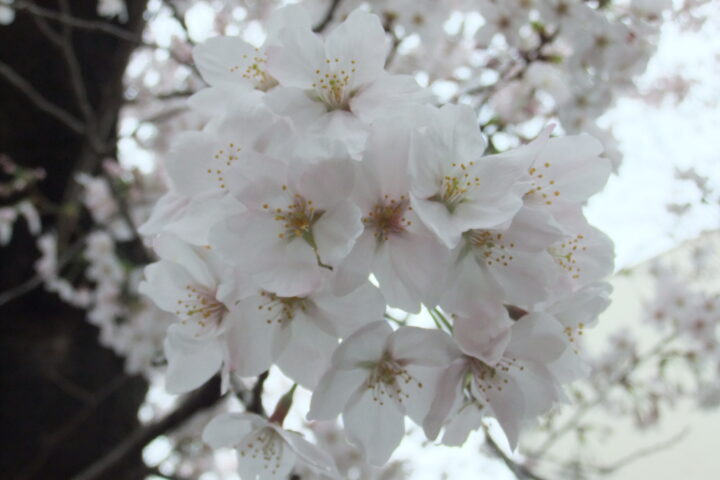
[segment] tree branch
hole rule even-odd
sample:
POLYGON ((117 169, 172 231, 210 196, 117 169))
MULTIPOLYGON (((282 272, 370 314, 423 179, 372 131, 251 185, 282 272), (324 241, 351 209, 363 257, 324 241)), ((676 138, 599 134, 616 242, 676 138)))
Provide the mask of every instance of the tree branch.
POLYGON ((37 108, 47 113, 58 120, 76 133, 83 134, 85 131, 85 125, 71 114, 48 100, 41 94, 28 82, 14 71, 11 67, 0 60, 0 77, 4 78, 11 84, 27 96, 37 108))
POLYGON ((487 425, 483 422, 483 428, 485 435, 487 444, 493 453, 502 460, 510 471, 520 480, 545 480, 544 478, 539 476, 523 465, 516 462, 507 455, 504 450, 500 447, 492 436, 487 425))
POLYGON ((332 0, 331 4, 322 20, 313 28, 313 32, 320 33, 324 31, 325 29, 332 21, 335 13, 340 4, 340 0, 332 0))
POLYGON ((121 464, 129 457, 141 452, 144 447, 157 437, 178 428, 187 420, 195 414, 214 405, 220 398, 220 377, 215 377, 198 390, 187 395, 180 405, 172 412, 161 420, 138 429, 105 455, 97 460, 77 476, 73 480, 89 480, 107 478, 111 478, 111 473, 116 466, 121 464))

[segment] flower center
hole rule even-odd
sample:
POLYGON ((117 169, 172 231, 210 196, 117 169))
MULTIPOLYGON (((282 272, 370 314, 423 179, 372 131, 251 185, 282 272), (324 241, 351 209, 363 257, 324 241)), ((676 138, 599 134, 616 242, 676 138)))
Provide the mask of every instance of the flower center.
POLYGON ((293 319, 298 309, 302 311, 306 310, 308 306, 308 300, 304 297, 282 297, 278 296, 274 293, 265 291, 260 291, 260 295, 266 298, 266 303, 259 305, 257 310, 266 310, 268 315, 265 321, 269 324, 276 323, 282 325, 286 324, 293 319))
POLYGON ((336 57, 334 60, 326 59, 326 64, 324 69, 315 69, 316 80, 312 85, 319 100, 323 102, 330 110, 349 110, 349 101, 355 92, 352 89, 352 78, 356 70, 356 61, 352 59, 349 63, 336 57))
POLYGON ((509 254, 511 249, 515 247, 515 243, 504 243, 502 233, 485 230, 471 230, 466 233, 467 241, 475 248, 480 257, 484 259, 488 265, 496 264, 506 266, 513 260, 513 256, 509 254))
POLYGON ((264 467, 263 471, 275 474, 281 465, 280 461, 284 446, 284 442, 272 428, 266 427, 254 432, 254 437, 245 444, 238 447, 238 452, 241 457, 248 457, 255 460, 259 457, 264 463, 264 467))
POLYGON ((423 388, 423 384, 415 379, 409 372, 398 363, 385 354, 379 362, 373 365, 373 368, 366 382, 366 387, 373 392, 373 400, 383 406, 387 398, 401 404, 404 399, 409 398, 409 393, 404 391, 403 387, 415 382, 419 388, 423 388))
POLYGON ((409 204, 409 200, 403 195, 400 196, 400 200, 391 199, 387 194, 384 199, 376 204, 366 217, 361 218, 366 228, 374 229, 374 236, 379 240, 388 240, 389 236, 402 233, 408 227, 412 225, 412 221, 408 220, 404 217, 405 212, 413 210, 409 204))
POLYGON ((265 54, 256 48, 256 54, 251 58, 246 53, 242 57, 245 63, 230 67, 229 71, 233 73, 238 71, 242 71, 242 77, 253 82, 257 90, 266 91, 272 88, 278 84, 277 80, 268 74, 266 68, 267 58, 265 54))
POLYGON ((228 311, 227 307, 215 297, 215 291, 204 286, 194 285, 188 285, 185 287, 186 293, 186 298, 177 300, 177 309, 175 313, 181 320, 182 325, 192 322, 202 329, 219 327, 225 315, 228 311))
MULTIPOLYGON (((292 203, 288 204, 286 208, 276 208, 272 211, 267 203, 262 208, 274 212, 274 219, 282 224, 283 231, 278 234, 278 238, 290 240, 297 238, 303 238, 314 247, 314 241, 312 237, 312 227, 323 214, 324 210, 316 210, 312 200, 306 200, 301 194, 295 194, 292 198, 292 203)), ((287 186, 283 185, 282 189, 287 191, 287 186)))
POLYGON ((475 166, 475 162, 470 161, 467 165, 463 163, 451 163, 452 168, 448 175, 445 175, 442 179, 439 193, 428 199, 439 202, 444 204, 449 212, 453 213, 459 204, 463 203, 466 199, 467 195, 475 188, 480 186, 480 178, 476 176, 472 176, 469 170, 475 166))
POLYGON ((470 380, 474 382, 480 392, 487 397, 483 400, 489 402, 488 394, 494 390, 498 392, 502 392, 504 385, 508 384, 509 380, 507 374, 514 368, 523 371, 525 367, 519 364, 516 358, 507 357, 503 357, 493 366, 488 365, 479 359, 472 357, 468 357, 470 368, 470 380))
POLYGON ((212 176, 216 176, 220 189, 225 189, 226 187, 224 172, 224 167, 228 167, 232 165, 233 162, 239 159, 238 153, 242 150, 240 147, 233 143, 229 143, 227 149, 220 149, 214 154, 213 159, 215 160, 216 168, 208 168, 206 173, 212 176))
POLYGON ((576 236, 564 241, 560 244, 548 248, 548 252, 555 260, 558 265, 564 270, 571 274, 573 279, 579 279, 581 270, 577 265, 576 253, 579 251, 586 251, 587 247, 583 246, 581 242, 585 237, 581 234, 576 235, 576 236))
POLYGON ((546 178, 551 165, 548 161, 541 165, 543 166, 531 167, 528 172, 533 178, 530 189, 524 194, 524 200, 536 200, 550 206, 553 202, 552 199, 560 196, 560 192, 555 185, 555 180, 546 178))

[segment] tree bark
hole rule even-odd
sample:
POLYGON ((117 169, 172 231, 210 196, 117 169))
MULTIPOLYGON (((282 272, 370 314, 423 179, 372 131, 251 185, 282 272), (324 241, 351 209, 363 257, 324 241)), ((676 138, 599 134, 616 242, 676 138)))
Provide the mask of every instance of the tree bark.
MULTIPOLYGON (((0 471, 5 479, 68 479, 81 472, 138 427, 137 412, 147 389, 145 379, 125 375, 122 359, 97 343, 98 330, 85 320, 84 311, 71 308, 40 287, 0 307, 0 471)), ((0 76, 0 151, 22 167, 44 167, 48 177, 38 185, 43 195, 57 204, 78 194, 71 178, 79 170, 97 172, 103 155, 84 132, 77 131, 42 109, 6 77, 0 76)), ((84 121, 88 110, 81 105, 71 69, 57 44, 41 31, 37 18, 26 10, 20 10, 13 24, 0 27, 0 61, 25 80, 50 103, 84 121)), ((79 73, 84 82, 93 118, 91 127, 102 144, 114 145, 118 114, 123 102, 123 73, 136 44, 102 32, 72 28, 71 35, 79 73)), ((0 292, 4 292, 35 276, 33 265, 39 254, 33 239, 19 220, 12 243, 0 249, 0 292)), ((139 36, 144 25, 145 0, 127 1, 129 17, 127 23, 115 25, 139 36)), ((107 22, 96 15, 97 0, 72 0, 65 3, 73 17, 107 22)), ((113 470, 112 479, 139 478, 144 469, 138 452, 113 470)), ((65 233, 68 238, 79 238, 79 233, 87 224, 73 223, 65 233)), ((64 23, 45 18, 45 26, 60 36, 64 23)), ((42 8, 61 11, 62 1, 36 2, 42 8)), ((43 216, 44 223, 58 227, 55 216, 43 216)), ((0 206, 18 200, 0 198, 0 206)))

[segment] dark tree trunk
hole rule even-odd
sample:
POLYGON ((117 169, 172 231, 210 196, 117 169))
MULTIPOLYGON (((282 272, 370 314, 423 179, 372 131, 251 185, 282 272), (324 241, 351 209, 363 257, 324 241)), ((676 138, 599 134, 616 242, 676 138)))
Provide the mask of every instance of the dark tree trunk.
MULTIPOLYGON (((138 426, 137 411, 147 389, 143 378, 125 376, 123 360, 97 343, 97 329, 86 322, 83 311, 71 308, 40 287, 0 307, 0 477, 5 478, 70 479, 107 452, 138 426)), ((41 192, 51 200, 60 203, 67 196, 72 177, 77 170, 96 171, 102 156, 89 143, 86 135, 76 132, 41 110, 13 85, 0 75, 0 151, 24 167, 44 167, 48 176, 40 185, 41 192)), ((0 60, 35 87, 48 100, 82 120, 83 116, 73 89, 68 68, 59 48, 44 35, 30 13, 21 10, 13 24, 0 27, 0 60)), ((73 28, 73 44, 95 117, 94 125, 98 138, 109 145, 114 144, 115 126, 123 95, 122 76, 129 57, 136 44, 101 32, 73 28)), ((0 293, 11 289, 34 275, 33 264, 39 255, 33 240, 20 220, 12 244, 0 248, 0 293)), ((129 21, 117 26, 139 35, 143 27, 144 0, 128 0, 129 21)), ((73 17, 103 21, 96 16, 97 0, 67 0, 73 17)), ((138 453, 113 471, 112 478, 142 478, 142 461, 138 453)), ((37 2, 44 8, 60 11, 59 1, 37 2)), ((68 239, 77 238, 82 222, 65 232, 68 239)), ((46 18, 47 25, 60 33, 63 23, 46 18)), ((54 218, 47 215, 43 220, 52 223, 54 218)), ((0 198, 0 204, 14 200, 0 198)))

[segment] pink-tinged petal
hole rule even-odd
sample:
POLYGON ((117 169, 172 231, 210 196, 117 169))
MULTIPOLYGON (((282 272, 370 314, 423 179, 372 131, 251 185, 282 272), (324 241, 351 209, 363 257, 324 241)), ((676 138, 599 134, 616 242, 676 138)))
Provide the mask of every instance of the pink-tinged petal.
POLYGON ((327 367, 331 356, 338 344, 338 340, 322 331, 309 319, 305 315, 299 314, 292 320, 287 344, 275 362, 283 373, 302 386, 311 390, 315 388, 321 376, 327 367))
POLYGON ((429 412, 444 368, 414 366, 413 364, 406 367, 407 374, 412 378, 409 382, 401 381, 398 382, 400 388, 405 396, 402 401, 397 403, 401 410, 415 423, 421 426, 423 421, 429 412))
MULTIPOLYGON (((547 252, 538 252, 530 253, 519 251, 512 251, 513 260, 507 266, 495 261, 492 265, 485 265, 481 267, 490 273, 500 285, 505 293, 504 297, 509 304, 528 307, 535 305, 549 297, 549 285, 555 285, 558 273, 554 266, 554 261, 547 252)), ((478 262, 486 263, 484 258, 477 258, 478 262)))
POLYGON ((283 297, 305 296, 316 290, 321 284, 325 274, 318 265, 316 256, 309 244, 302 239, 295 239, 288 243, 282 244, 284 248, 277 251, 278 256, 273 261, 266 264, 263 269, 252 275, 255 282, 263 289, 274 292, 283 297))
POLYGON ((316 79, 316 70, 324 67, 325 57, 325 50, 322 40, 308 29, 299 27, 291 27, 283 30, 279 35, 279 40, 282 46, 270 46, 267 50, 267 71, 284 87, 311 88, 316 79))
POLYGON ((476 403, 472 402, 465 405, 453 416, 447 424, 441 442, 442 444, 450 446, 462 446, 471 432, 477 430, 482 424, 483 417, 490 413, 485 409, 481 409, 476 403))
POLYGON ((366 364, 379 361, 386 349, 386 344, 393 331, 389 324, 384 321, 378 321, 369 324, 363 327, 345 339, 337 349, 333 355, 331 363, 335 368, 343 370, 364 369, 366 364))
POLYGON ((237 175, 238 179, 231 184, 231 190, 238 200, 249 209, 269 212, 276 208, 286 208, 291 195, 281 187, 286 183, 286 177, 288 166, 285 162, 258 152, 248 152, 239 155, 238 164, 232 171, 232 175, 237 175))
POLYGON ((550 139, 533 166, 543 174, 543 179, 537 183, 543 186, 543 190, 550 190, 553 194, 553 199, 565 203, 581 204, 604 187, 612 170, 611 163, 608 159, 599 157, 603 150, 602 144, 598 140, 588 135, 587 134, 572 136, 550 139), (554 197, 554 191, 560 191, 559 196, 554 197), (554 180, 553 186, 547 183, 554 180))
POLYGON ((252 65, 257 54, 256 48, 239 38, 230 36, 218 36, 207 40, 193 49, 193 59, 204 80, 211 85, 216 85, 227 83, 244 85, 248 88, 253 88, 252 80, 248 76, 247 68, 252 65))
POLYGON ((389 306, 401 309, 409 313, 415 314, 420 312, 422 299, 417 291, 414 291, 411 287, 401 280, 393 262, 389 242, 383 242, 378 246, 373 264, 372 271, 378 282, 382 287, 383 294, 389 306))
POLYGON ((416 327, 401 327, 390 335, 388 342, 388 349, 393 359, 404 365, 408 364, 432 367, 445 367, 461 354, 450 336, 441 331, 416 327))
POLYGON ((233 196, 215 192, 188 198, 189 202, 184 207, 182 212, 175 218, 171 218, 162 228, 162 232, 175 235, 182 240, 196 246, 206 246, 209 242, 208 236, 211 227, 225 219, 230 212, 239 213, 245 209, 233 196))
POLYGON ((505 243, 512 242, 527 251, 537 251, 544 250, 556 241, 561 239, 564 235, 563 229, 546 209, 542 209, 535 207, 523 206, 513 218, 512 223, 509 229, 503 233, 503 239, 505 243))
POLYGON ((352 249, 339 266, 335 268, 335 273, 333 277, 333 294, 343 296, 348 294, 367 281, 369 276, 377 244, 376 239, 372 233, 366 231, 358 237, 352 249))
POLYGON ((280 434, 270 425, 253 431, 249 434, 237 445, 238 459, 238 472, 241 479, 281 480, 287 479, 295 463, 296 457, 295 453, 280 434))
POLYGON ((386 305, 381 292, 368 281, 366 276, 365 283, 345 296, 337 296, 331 291, 324 291, 313 298, 318 310, 316 316, 325 318, 327 322, 334 325, 337 336, 341 338, 346 338, 358 329, 367 324, 383 318, 386 305))
POLYGON ((277 87, 265 95, 264 100, 270 109, 277 114, 291 119, 295 125, 303 128, 316 122, 326 113, 326 108, 321 102, 317 101, 310 96, 307 91, 299 88, 291 87, 277 87))
MULTIPOLYGON (((487 390, 487 395, 482 394, 477 388, 474 388, 474 395, 479 399, 488 401, 498 421, 504 432, 510 446, 513 450, 517 445, 520 431, 526 416, 526 403, 533 400, 525 397, 521 387, 512 376, 508 376, 508 383, 504 383, 501 392, 496 388, 491 388, 487 390)), ((473 388, 475 384, 473 381, 473 388)))
POLYGON ((179 325, 171 325, 168 330, 164 346, 168 363, 168 367, 165 379, 166 390, 170 393, 176 394, 188 392, 202 385, 220 370, 223 360, 223 349, 218 340, 200 341, 189 338, 183 333, 179 325))
POLYGON ((348 72, 351 79, 350 87, 354 89, 377 78, 383 73, 388 44, 386 40, 385 33, 378 16, 356 9, 339 25, 328 35, 325 44, 327 59, 334 63, 338 63, 348 72))
POLYGON ((391 117, 402 112, 410 112, 419 105, 425 103, 431 96, 420 87, 414 77, 407 75, 394 75, 384 74, 375 80, 353 97, 350 102, 350 110, 364 122, 369 124, 378 119, 391 117))
POLYGON ((358 369, 352 370, 339 370, 331 366, 322 376, 313 392, 311 400, 310 409, 306 417, 310 420, 329 420, 333 419, 339 415, 350 397, 355 390, 362 388, 368 377, 368 371, 358 369))
POLYGON ((411 193, 411 203, 415 212, 426 227, 435 234, 440 241, 449 249, 455 248, 460 241, 462 233, 467 230, 466 225, 461 225, 455 222, 452 214, 443 203, 422 199, 411 193))
POLYGON ((477 116, 472 108, 466 105, 446 104, 442 108, 435 110, 436 114, 432 119, 431 127, 439 134, 448 155, 444 158, 435 159, 436 161, 445 162, 467 163, 478 160, 487 146, 479 128, 477 116))
POLYGON ((358 448, 366 461, 372 465, 381 466, 385 464, 401 441, 405 433, 404 422, 404 415, 392 401, 382 401, 375 398, 373 389, 361 388, 354 393, 343 411, 343 422, 348 440, 358 448))
POLYGON ((176 263, 167 261, 161 261, 149 265, 145 268, 144 272, 146 280, 139 285, 139 291, 150 299, 161 309, 167 312, 175 313, 178 305, 178 300, 184 299, 187 293, 186 286, 195 283, 193 279, 183 267, 176 263))
POLYGON ((353 164, 348 160, 332 160, 306 167, 297 184, 298 193, 313 201, 318 209, 330 209, 347 199, 352 191, 354 183, 354 177, 353 164))
POLYGON ((538 312, 525 315, 514 324, 511 331, 511 340, 507 351, 523 359, 535 361, 541 363, 546 363, 558 358, 569 346, 561 325, 555 318, 547 314, 538 312))
POLYGON ((362 207, 369 212, 377 202, 387 195, 397 200, 402 196, 408 196, 409 183, 407 174, 411 131, 405 117, 401 118, 397 116, 397 112, 392 112, 388 117, 377 121, 372 124, 362 162, 358 166, 358 175, 362 178, 356 182, 356 190, 353 195, 362 201, 362 207))
POLYGON ((444 309, 449 312, 466 315, 481 313, 488 319, 495 318, 501 326, 510 324, 504 309, 502 290, 492 276, 478 264, 475 255, 469 254, 463 254, 461 250, 461 255, 452 266, 441 303, 444 309))
POLYGON ((221 192, 221 188, 216 173, 216 166, 213 157, 216 147, 215 140, 206 133, 198 132, 184 132, 173 145, 168 156, 166 167, 173 187, 179 194, 191 196, 214 191, 221 192))
POLYGON ((317 446, 309 442, 303 438, 297 433, 284 430, 279 430, 279 432, 301 461, 302 461, 316 471, 334 478, 339 478, 339 474, 335 465, 333 458, 326 452, 317 446))
POLYGON ((209 287, 215 287, 219 281, 217 274, 211 267, 206 259, 198 253, 198 247, 193 247, 171 235, 160 234, 154 241, 153 246, 156 253, 161 259, 180 264, 190 275, 193 279, 195 283, 209 287))
POLYGON ((446 158, 451 154, 444 145, 439 133, 427 127, 412 132, 411 136, 408 168, 411 184, 411 192, 419 199, 431 198, 438 193, 441 187, 442 180, 445 175, 445 162, 453 161, 446 158))
POLYGON ((284 242, 277 237, 281 230, 281 226, 269 213, 253 211, 247 211, 238 215, 232 216, 222 223, 214 226, 209 235, 211 245, 231 263, 237 265, 247 272, 256 272, 278 263, 281 263, 284 255, 284 242))
POLYGON ((308 126, 308 132, 314 135, 325 135, 338 140, 343 144, 349 156, 353 159, 359 159, 365 147, 368 133, 368 127, 356 116, 350 112, 336 109, 330 111, 319 117, 315 123, 308 126))
MULTIPOLYGON (((441 291, 436 287, 446 283, 445 273, 448 269, 451 252, 429 232, 423 233, 408 232, 388 239, 389 253, 398 281, 402 282, 422 303, 429 307, 435 306, 440 301, 441 291)), ((386 286, 381 283, 382 288, 386 286)))
POLYGON ((597 322, 597 318, 600 313, 605 310, 610 303, 610 295, 613 289, 611 284, 604 282, 598 282, 586 286, 571 295, 556 302, 545 310, 559 320, 563 326, 570 327, 577 327, 580 323, 585 327, 593 326, 597 322))
POLYGON ((225 333, 229 350, 230 370, 236 372, 242 376, 255 376, 267 370, 273 362, 271 347, 275 335, 279 327, 276 323, 267 323, 268 318, 257 308, 258 302, 255 297, 240 302, 237 323, 225 333))
POLYGON ((246 435, 250 433, 252 424, 245 414, 224 413, 216 416, 206 425, 203 431, 202 436, 203 441, 214 449, 230 447, 239 444, 246 435))
POLYGON ((222 84, 202 89, 190 96, 187 101, 189 107, 193 110, 209 117, 216 119, 218 118, 219 113, 228 113, 232 112, 253 110, 256 106, 262 102, 264 93, 257 90, 249 90, 247 86, 224 83, 222 84))
POLYGON ((509 327, 501 325, 499 321, 494 318, 486 318, 482 313, 467 317, 459 315, 454 322, 454 335, 458 344, 464 353, 481 360, 486 363, 492 364, 501 358, 506 349, 511 337, 509 327))
POLYGON ((167 224, 182 217, 185 210, 191 201, 191 197, 183 196, 172 190, 169 190, 157 200, 154 207, 150 213, 150 217, 143 224, 139 226, 138 231, 142 236, 153 236, 158 234, 163 231, 167 224))
POLYGON ((328 265, 337 265, 349 254, 356 240, 363 232, 360 209, 348 200, 336 205, 322 216, 312 228, 314 240, 317 247, 317 252, 322 262, 328 265))
POLYGON ((428 439, 435 440, 453 408, 459 401, 462 397, 463 382, 467 371, 467 366, 464 359, 460 358, 451 363, 450 365, 442 374, 435 390, 436 393, 429 410, 422 424, 424 432, 428 439))

